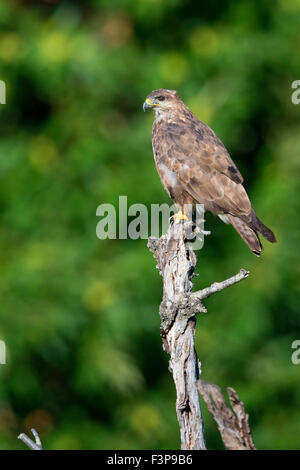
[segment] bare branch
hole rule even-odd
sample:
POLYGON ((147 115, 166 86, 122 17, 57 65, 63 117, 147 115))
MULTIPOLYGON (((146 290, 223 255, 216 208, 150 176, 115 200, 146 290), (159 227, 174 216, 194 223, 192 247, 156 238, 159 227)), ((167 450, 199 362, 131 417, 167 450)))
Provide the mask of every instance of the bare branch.
POLYGON ((192 301, 198 300, 202 300, 208 297, 217 292, 219 292, 247 278, 248 277, 250 272, 243 269, 241 269, 239 273, 232 277, 228 279, 221 282, 217 282, 213 283, 210 287, 205 288, 199 291, 192 293, 190 297, 192 301))
POLYGON ((22 440, 31 450, 43 450, 41 441, 39 435, 36 430, 32 428, 31 431, 35 439, 35 442, 24 433, 20 434, 18 437, 18 439, 22 440))
POLYGON ((220 387, 214 384, 199 380, 198 385, 198 389, 206 404, 209 411, 215 419, 225 447, 229 450, 255 450, 248 422, 248 416, 245 411, 243 402, 239 398, 237 394, 233 388, 228 387, 227 391, 232 408, 232 410, 228 407, 222 394, 220 387))

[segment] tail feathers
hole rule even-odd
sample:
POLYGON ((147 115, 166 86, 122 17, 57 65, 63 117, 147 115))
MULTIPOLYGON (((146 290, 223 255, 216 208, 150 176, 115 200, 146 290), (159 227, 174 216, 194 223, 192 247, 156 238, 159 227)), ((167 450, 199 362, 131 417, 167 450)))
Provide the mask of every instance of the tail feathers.
POLYGON ((239 218, 229 214, 226 214, 231 223, 236 230, 251 250, 255 255, 260 256, 261 252, 263 248, 261 244, 258 236, 255 230, 249 227, 244 221, 239 218))
POLYGON ((250 225, 252 229, 258 231, 264 238, 273 243, 277 241, 275 236, 273 232, 267 227, 263 224, 261 220, 257 217, 253 209, 252 208, 251 217, 251 221, 250 225))

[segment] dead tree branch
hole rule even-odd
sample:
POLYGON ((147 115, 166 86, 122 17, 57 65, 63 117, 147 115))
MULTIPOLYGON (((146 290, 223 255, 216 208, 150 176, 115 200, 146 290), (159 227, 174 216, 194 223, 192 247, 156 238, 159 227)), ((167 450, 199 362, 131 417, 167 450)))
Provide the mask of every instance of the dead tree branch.
POLYGON ((161 322, 161 332, 164 350, 170 355, 169 368, 172 373, 175 384, 177 397, 176 404, 177 416, 180 428, 181 440, 181 448, 198 450, 205 449, 205 443, 203 425, 197 383, 199 377, 198 360, 194 345, 194 340, 196 320, 196 314, 200 312, 207 312, 201 300, 244 279, 250 274, 243 269, 235 276, 225 281, 213 284, 209 287, 198 292, 192 293, 192 280, 196 263, 196 257, 189 239, 186 238, 185 233, 190 233, 186 223, 171 224, 167 233, 158 239, 149 237, 148 246, 157 261, 157 266, 163 279, 163 297, 159 311, 161 322))
POLYGON ((243 269, 241 269, 239 273, 232 277, 228 279, 221 282, 216 282, 211 285, 211 286, 191 294, 191 299, 195 299, 202 300, 212 295, 213 294, 233 285, 238 282, 248 277, 250 272, 243 269))
POLYGON ((245 411, 244 405, 233 388, 228 387, 227 390, 232 410, 228 407, 222 394, 220 387, 214 384, 199 380, 198 385, 198 389, 206 404, 209 411, 215 419, 225 447, 229 450, 255 450, 248 422, 248 415, 245 411))
POLYGON ((22 440, 31 450, 43 450, 41 441, 39 435, 35 429, 33 428, 32 427, 31 431, 35 439, 35 442, 24 433, 21 433, 18 437, 18 439, 22 440))

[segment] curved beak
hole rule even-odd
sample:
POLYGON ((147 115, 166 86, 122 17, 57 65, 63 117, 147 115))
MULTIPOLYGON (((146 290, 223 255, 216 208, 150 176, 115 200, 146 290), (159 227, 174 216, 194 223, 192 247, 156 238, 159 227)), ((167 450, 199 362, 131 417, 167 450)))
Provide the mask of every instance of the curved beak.
POLYGON ((151 99, 147 98, 144 103, 143 106, 143 110, 145 113, 146 109, 151 108, 151 105, 150 100, 151 99))

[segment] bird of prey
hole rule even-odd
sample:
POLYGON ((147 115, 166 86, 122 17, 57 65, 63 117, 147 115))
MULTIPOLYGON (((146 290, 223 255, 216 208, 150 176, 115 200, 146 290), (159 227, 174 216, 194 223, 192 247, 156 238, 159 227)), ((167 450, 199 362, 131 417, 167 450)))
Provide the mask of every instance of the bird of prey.
POLYGON ((196 118, 174 90, 158 89, 148 95, 143 106, 144 111, 148 108, 153 109, 155 113, 152 135, 152 143, 155 163, 163 185, 166 190, 178 208, 179 212, 175 217, 177 221, 186 217, 183 213, 184 206, 188 204, 203 204, 205 209, 219 216, 224 222, 231 223, 253 253, 259 257, 262 247, 258 234, 259 233, 270 242, 277 242, 274 233, 262 223, 253 210, 248 196, 243 184, 243 178, 230 156, 222 142, 208 126, 196 118))

